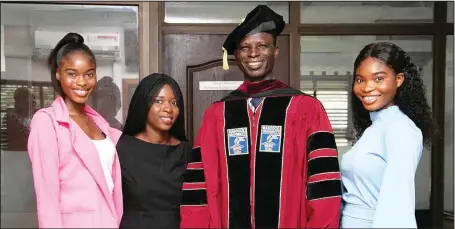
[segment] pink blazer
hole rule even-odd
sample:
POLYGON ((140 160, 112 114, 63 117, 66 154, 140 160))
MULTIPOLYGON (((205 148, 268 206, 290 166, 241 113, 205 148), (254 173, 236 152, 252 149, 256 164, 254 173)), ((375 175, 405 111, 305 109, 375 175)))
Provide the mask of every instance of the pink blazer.
MULTIPOLYGON (((33 116, 28 143, 28 153, 31 161, 37 202, 38 223, 40 228, 118 228, 123 212, 123 205, 121 183, 121 172, 118 157, 115 157, 112 174, 114 184, 113 195, 109 192, 97 151, 91 140, 69 116, 67 108, 61 96, 57 97, 50 107, 41 109, 33 116)), ((110 139, 116 144, 121 134, 118 130, 111 128, 107 122, 96 112, 87 105, 84 111, 110 139)))

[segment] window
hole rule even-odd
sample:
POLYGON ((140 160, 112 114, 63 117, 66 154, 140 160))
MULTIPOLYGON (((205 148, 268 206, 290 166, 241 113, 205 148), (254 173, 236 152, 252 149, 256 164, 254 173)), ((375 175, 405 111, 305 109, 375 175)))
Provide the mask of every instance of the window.
POLYGON ((348 146, 348 113, 349 115, 348 107, 349 93, 350 72, 341 75, 336 72, 328 76, 324 70, 320 75, 315 75, 312 70, 309 75, 301 75, 301 90, 305 93, 309 94, 319 99, 323 105, 326 111, 332 126, 335 136, 337 146, 348 146))
POLYGON ((352 127, 350 104, 350 95, 352 83, 353 63, 360 50, 366 45, 373 42, 388 41, 395 43, 407 52, 411 57, 414 62, 422 68, 421 75, 426 86, 428 98, 431 102, 432 63, 432 36, 301 36, 301 82, 300 87, 303 92, 313 95, 320 100, 327 112, 330 121, 334 130, 338 150, 341 154, 348 151, 354 143, 354 131, 352 127))
POLYGON ((0 114, 1 122, 1 140, 0 144, 2 161, 1 172, 2 208, 1 215, 1 227, 37 228, 35 193, 33 189, 33 182, 30 161, 26 151, 30 119, 36 110, 49 105, 55 98, 49 71, 46 65, 46 59, 59 40, 69 32, 77 32, 83 36, 86 44, 91 48, 95 55, 97 62, 98 89, 103 87, 103 93, 92 94, 98 98, 88 103, 104 117, 113 127, 121 129, 126 113, 124 108, 129 106, 128 91, 123 86, 125 81, 129 82, 128 87, 133 81, 138 82, 139 72, 138 6, 80 5, 73 4, 11 3, 1 2, 2 54, 0 114), (27 96, 20 96, 19 103, 14 103, 14 93, 17 89, 26 95, 30 89, 34 96, 34 100, 27 96), (12 115, 8 116, 14 117, 12 124, 6 125, 5 115, 9 110, 12 115))
POLYGON ((285 22, 289 22, 289 2, 165 2, 165 15, 164 22, 169 23, 233 23, 237 24, 241 22, 241 19, 245 17, 248 12, 258 5, 263 4, 267 5, 279 14, 283 16, 285 22))
POLYGON ((317 1, 308 2, 301 2, 301 23, 425 23, 433 21, 433 2, 405 2, 401 1, 377 2, 369 1, 347 2, 337 2, 317 1))
MULTIPOLYGON (((89 100, 89 104, 109 121, 116 128, 121 129, 125 118, 129 100, 122 97, 124 81, 139 80, 138 6, 114 6, 39 4, 2 3, 2 26, 4 38, 4 58, 5 62, 1 77, 6 80, 50 83, 50 75, 46 65, 46 59, 59 40, 69 32, 77 32, 83 36, 86 44, 92 49, 97 60, 97 66, 98 88, 102 86, 104 90, 96 90, 96 99, 89 100), (115 114, 110 110, 111 106, 115 106, 115 114), (110 114, 105 113, 108 109, 110 114)), ((47 99, 53 99, 53 97, 46 94, 42 96, 47 99)))
MULTIPOLYGON (((7 150, 9 149, 7 141, 8 137, 7 134, 7 122, 6 118, 7 112, 10 112, 14 108, 15 102, 14 95, 22 89, 29 89, 33 93, 35 104, 36 104, 34 108, 36 110, 48 106, 55 98, 55 92, 51 84, 47 82, 36 82, 24 81, 0 80, 1 90, 1 98, 2 98, 0 110, 1 124, 1 135, 0 148, 3 150, 7 150)), ((21 147, 25 150, 25 146, 21 147)))

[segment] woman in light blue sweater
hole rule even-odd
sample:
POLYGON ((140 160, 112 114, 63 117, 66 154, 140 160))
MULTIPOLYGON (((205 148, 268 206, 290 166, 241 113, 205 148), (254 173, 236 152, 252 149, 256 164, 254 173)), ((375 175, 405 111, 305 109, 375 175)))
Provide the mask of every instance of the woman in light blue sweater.
POLYGON ((399 47, 391 43, 382 42, 367 45, 361 51, 354 62, 354 75, 352 91, 352 100, 353 122, 358 140, 351 150, 344 155, 341 164, 341 168, 343 187, 343 203, 341 221, 341 228, 416 228, 415 211, 415 185, 414 181, 416 169, 421 156, 424 145, 431 142, 431 136, 433 131, 431 110, 426 98, 423 83, 420 77, 418 67, 412 63, 410 57, 399 47))

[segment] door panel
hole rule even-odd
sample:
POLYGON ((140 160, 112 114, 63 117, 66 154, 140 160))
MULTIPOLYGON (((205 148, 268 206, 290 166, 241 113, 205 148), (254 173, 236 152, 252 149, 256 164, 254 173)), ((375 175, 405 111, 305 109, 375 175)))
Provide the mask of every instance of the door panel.
POLYGON ((205 109, 213 103, 218 101, 229 93, 231 91, 225 90, 200 90, 199 85, 199 81, 242 81, 243 79, 242 73, 235 63, 235 60, 229 61, 230 68, 228 72, 222 69, 222 60, 215 60, 217 61, 212 61, 199 66, 192 67, 188 67, 187 81, 189 89, 187 95, 187 101, 191 102, 187 108, 187 113, 192 115, 188 116, 187 121, 187 132, 188 137, 195 137, 200 126, 205 109))

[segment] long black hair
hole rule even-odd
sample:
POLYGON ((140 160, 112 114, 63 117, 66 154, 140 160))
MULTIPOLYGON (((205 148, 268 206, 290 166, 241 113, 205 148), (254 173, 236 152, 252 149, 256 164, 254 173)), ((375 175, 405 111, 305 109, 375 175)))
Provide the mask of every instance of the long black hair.
POLYGON ((84 53, 96 64, 96 60, 94 54, 88 46, 84 44, 84 38, 79 34, 70 32, 63 37, 57 44, 50 54, 47 60, 47 64, 51 74, 51 80, 54 88, 61 96, 65 96, 60 83, 56 76, 56 72, 60 64, 61 60, 62 60, 69 55, 76 52, 80 52, 84 53))
POLYGON ((179 114, 175 122, 170 130, 170 135, 182 141, 188 141, 185 134, 184 111, 183 95, 180 88, 176 81, 171 77, 163 74, 154 73, 141 80, 134 93, 130 102, 128 113, 123 130, 123 134, 133 136, 145 130, 147 117, 149 111, 152 105, 154 100, 163 87, 165 85, 169 85, 172 89, 176 97, 177 105, 179 108, 179 114))
MULTIPOLYGON (((413 63, 407 53, 395 44, 388 42, 380 42, 366 45, 359 53, 354 63, 354 70, 352 86, 354 88, 354 83, 356 71, 359 66, 366 58, 371 57, 382 62, 394 70, 395 74, 404 73, 404 80, 401 86, 397 88, 397 91, 393 102, 398 106, 400 110, 410 118, 421 131, 425 145, 428 145, 436 132, 431 110, 425 95, 425 88, 419 72, 419 68, 413 63)), ((353 118, 353 124, 358 139, 362 135, 366 128, 370 126, 372 122, 370 118, 369 113, 364 107, 359 98, 355 95, 353 90, 351 90, 351 95, 353 118)))

